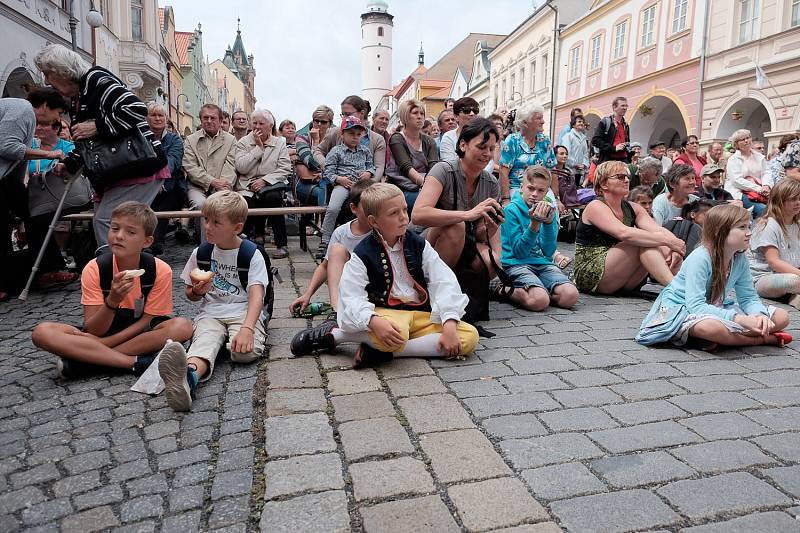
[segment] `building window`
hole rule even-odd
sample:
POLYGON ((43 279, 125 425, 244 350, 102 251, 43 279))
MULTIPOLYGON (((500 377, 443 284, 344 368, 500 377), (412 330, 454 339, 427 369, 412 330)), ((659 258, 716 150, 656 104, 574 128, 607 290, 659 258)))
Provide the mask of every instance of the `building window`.
POLYGON ((498 110, 499 90, 499 85, 495 83, 494 92, 494 108, 498 110))
POLYGON ((143 41, 143 9, 142 0, 131 0, 131 18, 132 40, 137 41, 143 41))
POLYGON ((615 30, 615 37, 614 46, 613 59, 619 59, 623 57, 625 53, 625 48, 627 28, 627 20, 616 25, 615 30))
POLYGON ((656 12, 657 5, 654 4, 643 11, 642 15, 641 36, 641 48, 648 47, 654 43, 654 32, 656 12))
POLYGON ((520 70, 520 94, 524 96, 525 94, 525 69, 523 66, 520 70))
POLYGON ((791 27, 800 26, 800 0, 793 0, 791 10, 791 27))
POLYGON ((534 61, 531 61, 530 71, 531 75, 530 84, 530 89, 531 93, 534 93, 536 89, 536 60, 532 60, 534 61))
POLYGON ((578 77, 579 73, 581 58, 581 46, 576 46, 570 50, 569 78, 570 79, 574 79, 578 77))
POLYGON ((673 12, 672 29, 672 33, 677 33, 687 28, 688 0, 675 0, 673 12))
POLYGON ((511 99, 515 99, 516 89, 516 76, 513 72, 510 77, 510 88, 511 90, 510 95, 511 99))
POLYGON ((377 32, 378 37, 383 37, 384 35, 384 31, 383 27, 379 26, 377 32))
POLYGON ((739 36, 739 43, 743 43, 757 38, 757 33, 759 21, 759 0, 740 0, 740 13, 739 36))
POLYGON ((591 41, 590 70, 595 70, 600 68, 601 47, 601 43, 602 35, 598 35, 593 37, 591 41))
POLYGON ((543 87, 548 87, 547 83, 548 83, 547 77, 548 73, 548 56, 549 55, 545 54, 542 56, 543 78, 543 87))
POLYGON ((507 84, 505 79, 503 79, 502 84, 501 100, 503 103, 507 102, 507 84))

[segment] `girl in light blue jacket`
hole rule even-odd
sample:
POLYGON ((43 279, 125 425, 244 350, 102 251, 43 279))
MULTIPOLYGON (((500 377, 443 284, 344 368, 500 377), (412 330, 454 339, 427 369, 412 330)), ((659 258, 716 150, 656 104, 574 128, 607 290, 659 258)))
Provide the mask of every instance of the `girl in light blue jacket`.
POLYGON ((793 340, 790 335, 782 331, 789 323, 788 314, 782 309, 764 306, 755 291, 747 259, 742 252, 748 248, 751 234, 749 212, 740 206, 728 204, 714 207, 706 213, 701 245, 686 258, 680 270, 669 285, 663 289, 644 321, 635 340, 645 345, 667 342, 682 346, 690 337, 707 342, 705 349, 711 351, 720 346, 785 345, 793 340))

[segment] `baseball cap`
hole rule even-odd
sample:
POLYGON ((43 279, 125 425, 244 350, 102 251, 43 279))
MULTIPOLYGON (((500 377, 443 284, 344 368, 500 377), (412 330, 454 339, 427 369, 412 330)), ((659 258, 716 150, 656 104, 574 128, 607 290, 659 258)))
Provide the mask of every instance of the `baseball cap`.
POLYGON ((714 173, 720 171, 724 171, 721 167, 713 163, 708 164, 704 165, 701 171, 701 177, 703 176, 710 175, 714 173))
POLYGON ((341 125, 341 131, 343 131, 357 127, 366 130, 366 128, 362 120, 358 117, 350 115, 343 118, 341 125))
POLYGON ((630 145, 631 149, 636 148, 642 148, 642 144, 639 142, 632 142, 630 145))

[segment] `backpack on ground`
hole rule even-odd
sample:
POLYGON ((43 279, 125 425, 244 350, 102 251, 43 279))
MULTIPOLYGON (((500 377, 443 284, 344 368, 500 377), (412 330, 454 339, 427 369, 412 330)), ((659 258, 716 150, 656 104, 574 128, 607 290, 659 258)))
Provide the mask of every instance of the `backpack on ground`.
MULTIPOLYGON (((156 281, 156 264, 155 257, 149 253, 141 252, 139 262, 139 268, 145 271, 143 275, 139 277, 143 303, 142 310, 156 281)), ((98 265, 100 286, 104 299, 108 297, 111 289, 113 278, 113 254, 108 247, 103 247, 96 259, 98 265)), ((129 312, 133 318, 140 318, 135 315, 134 310, 122 309, 118 309, 116 313, 121 313, 129 312)))
MULTIPOLYGON (((271 265, 270 259, 263 247, 249 240, 243 239, 239 247, 237 258, 237 271, 241 286, 247 290, 250 263, 256 252, 260 253, 264 260, 268 278, 268 285, 265 289, 264 301, 263 303, 266 316, 265 321, 265 327, 271 316, 273 311, 274 301, 274 279, 277 269, 271 265)), ((214 245, 204 241, 197 249, 196 259, 199 268, 207 271, 211 271, 211 258, 214 245)))

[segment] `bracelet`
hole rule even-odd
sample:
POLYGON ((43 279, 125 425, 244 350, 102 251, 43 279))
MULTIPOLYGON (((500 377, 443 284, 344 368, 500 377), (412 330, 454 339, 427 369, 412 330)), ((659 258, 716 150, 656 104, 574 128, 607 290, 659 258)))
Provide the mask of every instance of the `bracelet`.
POLYGON ((115 312, 120 308, 118 307, 113 307, 108 304, 107 299, 108 298, 104 298, 103 300, 103 304, 109 309, 115 312))
POLYGON ((241 328, 239 329, 248 329, 253 333, 255 333, 255 329, 252 327, 247 325, 243 325, 239 327, 241 328))

